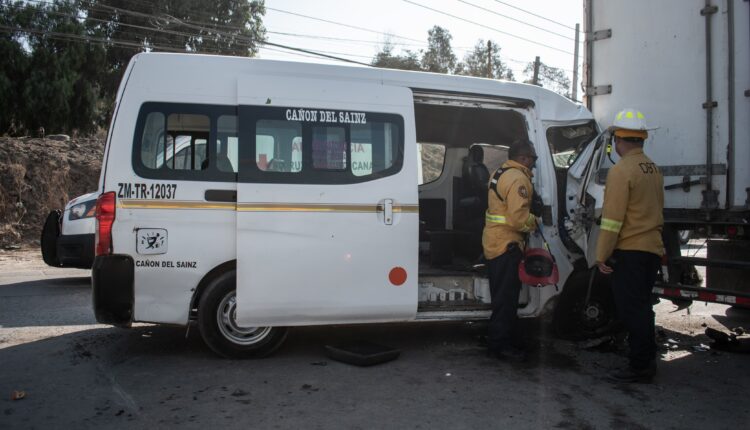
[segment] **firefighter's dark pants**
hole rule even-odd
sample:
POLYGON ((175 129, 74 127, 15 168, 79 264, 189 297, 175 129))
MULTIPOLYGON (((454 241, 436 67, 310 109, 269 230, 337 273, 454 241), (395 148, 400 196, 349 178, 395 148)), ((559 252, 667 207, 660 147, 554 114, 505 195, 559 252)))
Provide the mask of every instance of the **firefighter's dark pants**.
POLYGON ((521 284, 518 275, 518 267, 522 259, 522 251, 516 243, 511 243, 505 253, 493 259, 488 261, 488 267, 491 295, 492 313, 490 319, 488 333, 488 349, 499 352, 518 343, 521 338, 517 321, 517 314, 521 284))
POLYGON ((652 289, 655 283, 661 259, 658 255, 649 252, 617 250, 613 254, 613 269, 612 288, 618 315, 628 332, 630 367, 641 370, 647 368, 656 357, 655 330, 655 315, 652 308, 652 289))

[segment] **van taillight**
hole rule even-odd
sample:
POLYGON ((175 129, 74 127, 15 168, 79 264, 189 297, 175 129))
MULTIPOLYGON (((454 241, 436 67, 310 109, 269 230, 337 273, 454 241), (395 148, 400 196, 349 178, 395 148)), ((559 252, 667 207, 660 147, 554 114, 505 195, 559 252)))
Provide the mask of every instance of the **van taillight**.
POLYGON ((107 192, 100 195, 97 200, 96 209, 96 219, 97 223, 96 236, 96 250, 95 255, 108 255, 112 253, 112 228, 115 218, 115 192, 107 192))

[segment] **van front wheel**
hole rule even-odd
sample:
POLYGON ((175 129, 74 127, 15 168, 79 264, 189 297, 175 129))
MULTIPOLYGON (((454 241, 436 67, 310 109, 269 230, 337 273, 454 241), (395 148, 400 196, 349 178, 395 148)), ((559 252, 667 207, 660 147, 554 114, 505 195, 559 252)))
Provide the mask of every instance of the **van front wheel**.
POLYGON ((287 329, 283 327, 243 327, 238 325, 236 321, 236 271, 230 271, 213 280, 209 285, 200 300, 198 308, 198 322, 203 341, 216 353, 227 358, 259 358, 269 355, 281 346, 287 335, 287 329))
POLYGON ((593 282, 588 303, 586 299, 590 272, 584 271, 572 275, 566 284, 555 310, 553 323, 556 334, 560 337, 566 339, 579 340, 602 336, 618 330, 620 325, 616 317, 616 309, 611 290, 610 279, 597 273, 593 282))

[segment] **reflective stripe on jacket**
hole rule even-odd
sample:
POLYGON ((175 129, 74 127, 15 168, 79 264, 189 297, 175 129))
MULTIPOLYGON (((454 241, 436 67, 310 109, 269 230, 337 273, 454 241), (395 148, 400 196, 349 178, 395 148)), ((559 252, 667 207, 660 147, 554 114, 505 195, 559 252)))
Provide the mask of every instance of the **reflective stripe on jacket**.
POLYGON ((606 183, 602 216, 596 254, 596 260, 605 263, 615 249, 645 251, 662 256, 663 252, 662 236, 664 195, 663 190, 663 177, 657 166, 644 154, 642 149, 634 149, 618 161, 608 172, 606 183))
POLYGON ((485 225, 482 240, 485 258, 489 260, 495 258, 504 253, 511 242, 517 242, 522 248, 525 240, 524 234, 536 228, 535 217, 530 213, 531 199, 533 188, 531 182, 532 172, 521 164, 510 159, 502 165, 501 169, 507 169, 500 177, 497 186, 497 191, 503 198, 502 202, 493 189, 488 189, 488 207, 485 217, 485 225))

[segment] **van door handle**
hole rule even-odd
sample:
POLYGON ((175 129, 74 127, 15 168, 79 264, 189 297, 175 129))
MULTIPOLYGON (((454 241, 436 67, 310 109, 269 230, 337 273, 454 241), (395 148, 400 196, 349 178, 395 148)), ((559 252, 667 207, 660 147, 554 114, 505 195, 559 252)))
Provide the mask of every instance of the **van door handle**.
POLYGON ((383 212, 384 218, 383 217, 384 224, 389 225, 393 224, 393 199, 385 199, 382 204, 377 205, 378 212, 383 212))
POLYGON ((227 190, 209 189, 205 191, 204 197, 206 201, 221 202, 237 202, 237 190, 227 190))

